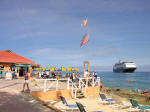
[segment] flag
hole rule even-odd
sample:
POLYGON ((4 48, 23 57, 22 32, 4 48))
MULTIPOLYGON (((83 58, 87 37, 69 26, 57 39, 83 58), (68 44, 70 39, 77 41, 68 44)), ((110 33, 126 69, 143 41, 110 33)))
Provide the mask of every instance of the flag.
POLYGON ((86 33, 82 40, 82 41, 80 45, 81 46, 85 44, 89 41, 89 35, 90 34, 86 33))
POLYGON ((81 24, 81 26, 87 26, 88 24, 88 19, 87 18, 83 20, 81 24))

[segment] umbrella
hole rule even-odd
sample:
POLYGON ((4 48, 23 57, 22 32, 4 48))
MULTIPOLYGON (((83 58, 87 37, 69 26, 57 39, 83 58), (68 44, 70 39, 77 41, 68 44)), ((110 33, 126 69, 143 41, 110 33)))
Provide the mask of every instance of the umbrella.
POLYGON ((62 71, 62 67, 60 67, 56 69, 58 70, 56 71, 62 71))
POLYGON ((49 71, 55 71, 55 68, 53 67, 49 69, 51 70, 49 71))
POLYGON ((48 68, 49 72, 51 69, 49 66, 48 68))
POLYGON ((47 69, 43 67, 43 69, 42 67, 43 72, 47 69))
POLYGON ((78 71, 80 70, 75 67, 72 68, 77 72, 80 72, 78 71))
POLYGON ((72 69, 72 67, 70 67, 66 69, 68 70, 66 71, 69 71, 69 73, 72 69))
POLYGON ((78 72, 79 70, 75 67, 70 67, 66 70, 68 71, 71 72, 69 71, 74 71, 78 72))
POLYGON ((62 71, 66 71, 68 70, 64 67, 62 67, 62 71))

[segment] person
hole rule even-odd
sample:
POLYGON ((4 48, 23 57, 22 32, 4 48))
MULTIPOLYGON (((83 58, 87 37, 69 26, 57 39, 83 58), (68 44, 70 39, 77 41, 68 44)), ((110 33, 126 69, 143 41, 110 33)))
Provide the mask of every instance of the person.
POLYGON ((72 74, 73 78, 72 81, 75 82, 76 80, 76 76, 74 71, 72 74))
POLYGON ((45 71, 42 76, 43 79, 46 79, 47 77, 47 75, 45 71))
POLYGON ((27 91, 30 91, 28 83, 29 83, 29 76, 27 72, 25 72, 24 75, 24 81, 23 88, 22 92, 24 92, 25 86, 27 86, 27 91))
POLYGON ((100 91, 102 91, 103 85, 102 81, 101 83, 100 81, 100 91))
POLYGON ((97 78, 97 73, 94 69, 92 76, 93 74, 93 77, 97 78))
POLYGON ((89 77, 89 71, 87 69, 84 73, 84 77, 87 78, 89 77))
POLYGON ((77 82, 79 79, 79 72, 77 72, 76 77, 77 82))
POLYGON ((52 77, 55 78, 56 76, 55 72, 51 72, 52 77))
POLYGON ((67 72, 65 76, 67 79, 69 76, 69 74, 67 72))
POLYGON ((137 92, 141 94, 142 94, 142 92, 141 88, 138 88, 137 92))

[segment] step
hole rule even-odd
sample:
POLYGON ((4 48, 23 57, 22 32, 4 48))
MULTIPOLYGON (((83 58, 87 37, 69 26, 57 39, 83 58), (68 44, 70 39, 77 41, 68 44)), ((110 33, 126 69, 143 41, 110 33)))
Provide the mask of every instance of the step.
POLYGON ((77 98, 84 98, 85 96, 84 95, 80 95, 78 96, 77 94, 77 98))
POLYGON ((83 95, 83 93, 77 93, 77 95, 83 95))
MULTIPOLYGON (((77 90, 77 93, 81 93, 82 91, 81 90, 77 90)), ((72 91, 75 92, 75 90, 72 91)))

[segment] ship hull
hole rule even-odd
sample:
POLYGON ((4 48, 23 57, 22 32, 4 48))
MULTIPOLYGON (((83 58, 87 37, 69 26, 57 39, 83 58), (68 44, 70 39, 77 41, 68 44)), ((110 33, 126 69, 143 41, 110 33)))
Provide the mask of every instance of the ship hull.
POLYGON ((135 68, 127 68, 125 69, 113 69, 113 72, 124 73, 132 73, 137 69, 135 68))

